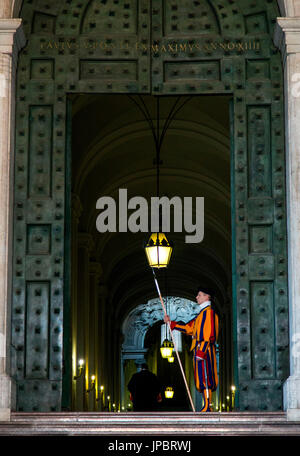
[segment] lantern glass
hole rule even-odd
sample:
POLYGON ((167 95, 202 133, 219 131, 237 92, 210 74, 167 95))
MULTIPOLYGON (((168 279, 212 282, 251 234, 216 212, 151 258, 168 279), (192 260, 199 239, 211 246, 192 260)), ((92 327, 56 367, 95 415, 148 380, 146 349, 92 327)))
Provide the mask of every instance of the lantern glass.
POLYGON ((145 249, 146 254, 149 265, 153 268, 163 268, 167 267, 170 261, 171 255, 173 249, 171 245, 168 241, 164 233, 152 233, 146 246, 145 249))
POLYGON ((174 346, 172 342, 171 342, 167 339, 165 339, 160 349, 162 357, 164 358, 168 358, 173 355, 172 354, 174 346))
POLYGON ((171 363, 175 362, 174 361, 174 356, 169 356, 168 358, 168 362, 171 363))
POLYGON ((168 399, 172 399, 174 395, 174 391, 172 387, 167 387, 165 391, 165 397, 168 399))

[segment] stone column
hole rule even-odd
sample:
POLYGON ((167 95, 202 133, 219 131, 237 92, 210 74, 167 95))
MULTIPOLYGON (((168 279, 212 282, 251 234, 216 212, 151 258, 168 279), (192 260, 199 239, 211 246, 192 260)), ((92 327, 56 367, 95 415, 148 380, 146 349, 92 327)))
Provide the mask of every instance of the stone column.
POLYGON ((290 348, 290 375, 284 385, 284 408, 287 412, 288 420, 300 419, 300 168, 300 81, 300 17, 294 18, 278 18, 274 38, 275 45, 281 50, 284 68, 285 88, 286 149, 286 174, 287 196, 288 242, 289 292, 289 326, 290 348))
POLYGON ((89 274, 89 268, 90 254, 94 246, 93 238, 91 234, 87 233, 78 233, 78 269, 77 292, 77 338, 76 342, 77 346, 77 353, 78 359, 82 358, 85 362, 85 377, 81 380, 77 381, 76 398, 76 409, 87 411, 88 402, 87 401, 88 397, 86 392, 89 388, 90 384, 90 375, 91 375, 89 363, 89 307, 90 297, 89 274))
POLYGON ((25 39, 21 25, 21 19, 0 19, 0 26, 0 288, 1 292, 0 307, 0 420, 9 420, 11 411, 14 407, 15 398, 13 384, 10 375, 10 323, 11 289, 12 244, 13 222, 13 189, 14 153, 15 79, 18 52, 25 44, 25 39))
POLYGON ((72 193, 72 211, 71 234, 71 312, 72 316, 71 320, 72 322, 72 380, 72 410, 76 409, 76 392, 78 380, 74 380, 78 373, 78 363, 79 361, 77 339, 77 327, 78 323, 77 319, 78 315, 77 304, 78 270, 78 223, 83 209, 78 195, 72 193))
POLYGON ((104 411, 105 399, 107 395, 108 391, 108 381, 109 377, 108 372, 108 365, 110 357, 110 346, 108 343, 107 318, 107 309, 106 304, 108 295, 108 291, 106 286, 102 284, 99 284, 98 291, 98 326, 99 330, 98 335, 99 359, 99 377, 100 385, 104 386, 104 390, 102 394, 101 411, 104 411))
POLYGON ((90 374, 95 376, 95 392, 89 394, 89 411, 95 411, 99 394, 99 346, 98 336, 99 332, 99 328, 98 301, 99 279, 102 273, 102 269, 100 263, 94 261, 90 261, 89 266, 89 282, 90 286, 89 307, 89 364, 90 374))

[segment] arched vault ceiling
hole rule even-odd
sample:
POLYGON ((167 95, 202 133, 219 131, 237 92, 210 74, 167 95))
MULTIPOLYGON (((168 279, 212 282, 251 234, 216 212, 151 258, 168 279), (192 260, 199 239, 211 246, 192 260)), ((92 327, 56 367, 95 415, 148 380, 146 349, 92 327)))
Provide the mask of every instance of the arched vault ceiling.
MULTIPOLYGON (((73 191, 80 195, 84 211, 82 219, 86 224, 81 228, 88 231, 95 223, 95 200, 90 197, 96 192, 96 197, 111 195, 117 198, 118 188, 129 188, 129 197, 137 195, 149 198, 155 194, 155 176, 156 170, 153 160, 155 156, 155 148, 150 129, 146 122, 141 120, 142 116, 136 107, 132 108, 132 101, 129 105, 129 112, 124 112, 123 102, 128 107, 128 97, 105 97, 107 108, 103 101, 93 104, 98 107, 98 111, 106 113, 104 126, 100 117, 95 132, 90 125, 90 120, 98 117, 94 109, 82 116, 76 113, 77 123, 74 119, 73 128, 75 133, 73 141, 73 172, 74 180, 73 191), (81 140, 84 133, 90 138, 85 142, 81 140), (116 104, 116 99, 123 100, 116 104), (112 166, 111 157, 115 158, 112 166), (113 100, 112 107, 109 100, 113 100), (110 113, 111 108, 114 112, 110 113)), ((223 206, 230 205, 229 190, 229 144, 228 99, 220 96, 220 106, 216 104, 219 97, 197 97, 187 104, 172 123, 165 138, 161 152, 161 193, 171 197, 175 195, 188 196, 202 196, 212 199, 217 213, 221 215, 223 206), (212 116, 216 112, 216 119, 212 116), (197 99, 201 98, 201 104, 197 99)), ((173 104, 175 98, 171 97, 160 102, 165 113, 173 104)), ((161 121, 162 126, 164 121, 164 116, 161 121)))
MULTIPOLYGON (((209 3, 206 1, 206 6, 213 22, 219 27, 219 22, 224 19, 225 24, 223 25, 226 31, 226 25, 227 13, 235 11, 234 14, 238 16, 237 20, 243 21, 242 15, 240 11, 244 11, 244 2, 241 1, 237 2, 230 1, 228 6, 220 5, 224 7, 219 9, 217 3, 221 2, 211 1, 209 10, 209 3), (223 19, 224 13, 225 8, 225 15, 223 19)), ((11 17, 19 17, 20 11, 24 1, 22 0, 1 0, 0 9, 0 17, 6 18, 11 17)), ((278 4, 282 15, 293 16, 299 16, 299 7, 296 0, 275 0, 271 3, 275 5, 272 7, 276 10, 278 4)), ((49 4, 54 3, 51 7, 51 13, 64 10, 69 3, 67 0, 58 3, 56 0, 48 0, 46 4, 39 7, 42 9, 44 8, 49 10, 49 4)), ((80 16, 81 28, 90 9, 83 8, 83 13, 79 14, 80 9, 82 8, 84 4, 80 2, 73 6, 75 11, 72 11, 74 17, 80 16)), ((88 2, 88 5, 92 5, 95 9, 95 3, 94 2, 88 2)), ((253 2, 252 5, 256 6, 253 2)))
MULTIPOLYGON (((73 98, 72 175, 73 192, 79 196, 83 209, 78 230, 92 233, 95 243, 93 258, 101 263, 103 271, 101 281, 108 286, 110 298, 115 314, 124 315, 129 308, 145 299, 156 296, 152 277, 142 248, 150 233, 99 233, 96 229, 96 219, 100 211, 96 209, 96 200, 103 196, 113 196, 117 202, 119 189, 124 188, 128 190, 128 199, 135 196, 143 196, 150 204, 150 197, 156 195, 156 184, 155 147, 150 127, 134 103, 127 96, 105 95, 92 96, 80 95, 73 98)), ((167 270, 169 293, 194 299, 194 289, 202 280, 216 287, 221 301, 230 285, 231 268, 230 134, 229 97, 203 96, 192 98, 178 113, 168 129, 161 151, 160 184, 160 195, 185 197, 194 197, 193 214, 195 218, 195 197, 205 197, 204 241, 197 244, 185 244, 185 233, 174 233, 172 224, 169 236, 175 244, 171 264, 167 270)), ((160 101, 160 122, 161 128, 175 100, 175 97, 162 97, 160 101)), ((155 124, 156 122, 155 97, 143 97, 155 124)))
MULTIPOLYGON (((153 169, 153 158, 155 154, 155 147, 152 134, 146 122, 136 124, 128 124, 123 127, 118 127, 108 134, 102 133, 98 128, 98 135, 91 146, 87 142, 80 147, 77 142, 73 150, 86 150, 80 161, 74 161, 74 170, 77 184, 74 190, 79 193, 82 187, 89 181, 93 171, 108 164, 110 170, 110 159, 112 152, 117 159, 113 171, 115 176, 120 168, 121 174, 124 174, 122 161, 130 159, 135 166, 139 168, 141 160, 153 169)), ((219 125, 214 122, 200 123, 202 119, 198 116, 197 121, 177 120, 172 122, 165 138, 161 152, 162 168, 173 163, 175 158, 178 167, 189 165, 192 170, 196 166, 203 166, 210 161, 216 159, 228 163, 228 152, 229 144, 228 129, 224 132, 218 132, 219 125), (174 154, 174 150, 178 151, 179 147, 184 149, 184 154, 174 154)), ((109 180, 109 174, 106 179, 109 180)))
MULTIPOLYGON (((73 168, 79 184, 86 179, 86 175, 99 159, 105 159, 105 155, 110 155, 111 148, 116 148, 124 153, 124 149, 120 146, 127 140, 132 154, 135 150, 130 142, 137 141, 141 138, 149 137, 149 151, 154 150, 154 145, 149 127, 142 114, 131 99, 126 96, 116 96, 106 95, 96 96, 82 95, 75 98, 72 105, 73 113, 73 129, 80 134, 74 136, 73 147, 73 168), (87 105, 81 100, 86 98, 90 101, 87 105), (78 112, 78 103, 81 108, 78 112), (80 152, 84 150, 84 155, 80 152)), ((177 142, 179 134, 183 139, 200 135, 218 149, 224 144, 228 146, 228 133, 229 129, 228 118, 228 102, 227 97, 212 97, 202 96, 192 98, 176 115, 175 119, 171 124, 163 147, 162 154, 168 149, 172 150, 166 142, 173 137, 177 142)), ((177 97, 162 97, 160 112, 160 124, 161 128, 177 97)), ((149 109, 152 118, 156 120, 155 99, 146 95, 144 99, 149 109)), ((152 162, 153 153, 149 153, 149 157, 152 162)), ((137 152, 140 156, 140 151, 138 147, 137 152)), ((183 101, 187 100, 187 97, 183 97, 183 101)))

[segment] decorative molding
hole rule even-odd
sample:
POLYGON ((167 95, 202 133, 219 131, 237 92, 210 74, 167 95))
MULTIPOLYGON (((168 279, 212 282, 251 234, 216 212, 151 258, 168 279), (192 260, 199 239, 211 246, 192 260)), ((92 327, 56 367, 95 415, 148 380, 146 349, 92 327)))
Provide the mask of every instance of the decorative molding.
MULTIPOLYGON (((158 322, 163 320, 163 312, 160 300, 155 298, 150 300, 145 304, 141 304, 131 311, 125 320, 122 327, 122 332, 124 336, 124 340, 122 348, 123 352, 132 351, 139 351, 144 349, 144 340, 148 329, 158 322)), ((172 321, 180 321, 187 322, 195 317, 199 312, 199 308, 198 304, 187 299, 176 297, 168 297, 168 313, 172 321)))
POLYGON ((283 59, 285 63, 287 55, 295 53, 300 53, 300 17, 296 18, 289 18, 277 18, 277 22, 275 27, 274 38, 274 44, 280 49, 283 59))
POLYGON ((12 55, 15 62, 19 52, 26 44, 26 40, 22 25, 22 19, 14 18, 16 19, 0 19, 0 52, 12 55))

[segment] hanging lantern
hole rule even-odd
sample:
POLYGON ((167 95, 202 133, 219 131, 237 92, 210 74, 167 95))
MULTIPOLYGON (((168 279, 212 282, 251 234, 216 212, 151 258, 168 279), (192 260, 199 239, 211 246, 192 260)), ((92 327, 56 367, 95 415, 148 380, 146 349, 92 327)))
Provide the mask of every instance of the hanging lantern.
POLYGON ((174 356, 169 356, 168 359, 169 364, 170 363, 174 363, 174 358, 175 360, 174 356))
POLYGON ((168 399, 172 399, 174 395, 174 391, 172 387, 167 387, 165 391, 165 397, 168 399))
POLYGON ((164 233, 152 233, 146 246, 145 245, 145 250, 148 262, 151 268, 164 268, 168 266, 171 256, 173 248, 167 239, 164 233))
POLYGON ((163 342, 162 346, 160 347, 161 355, 164 358, 168 358, 173 355, 172 354, 174 346, 172 342, 167 339, 166 338, 163 342))

